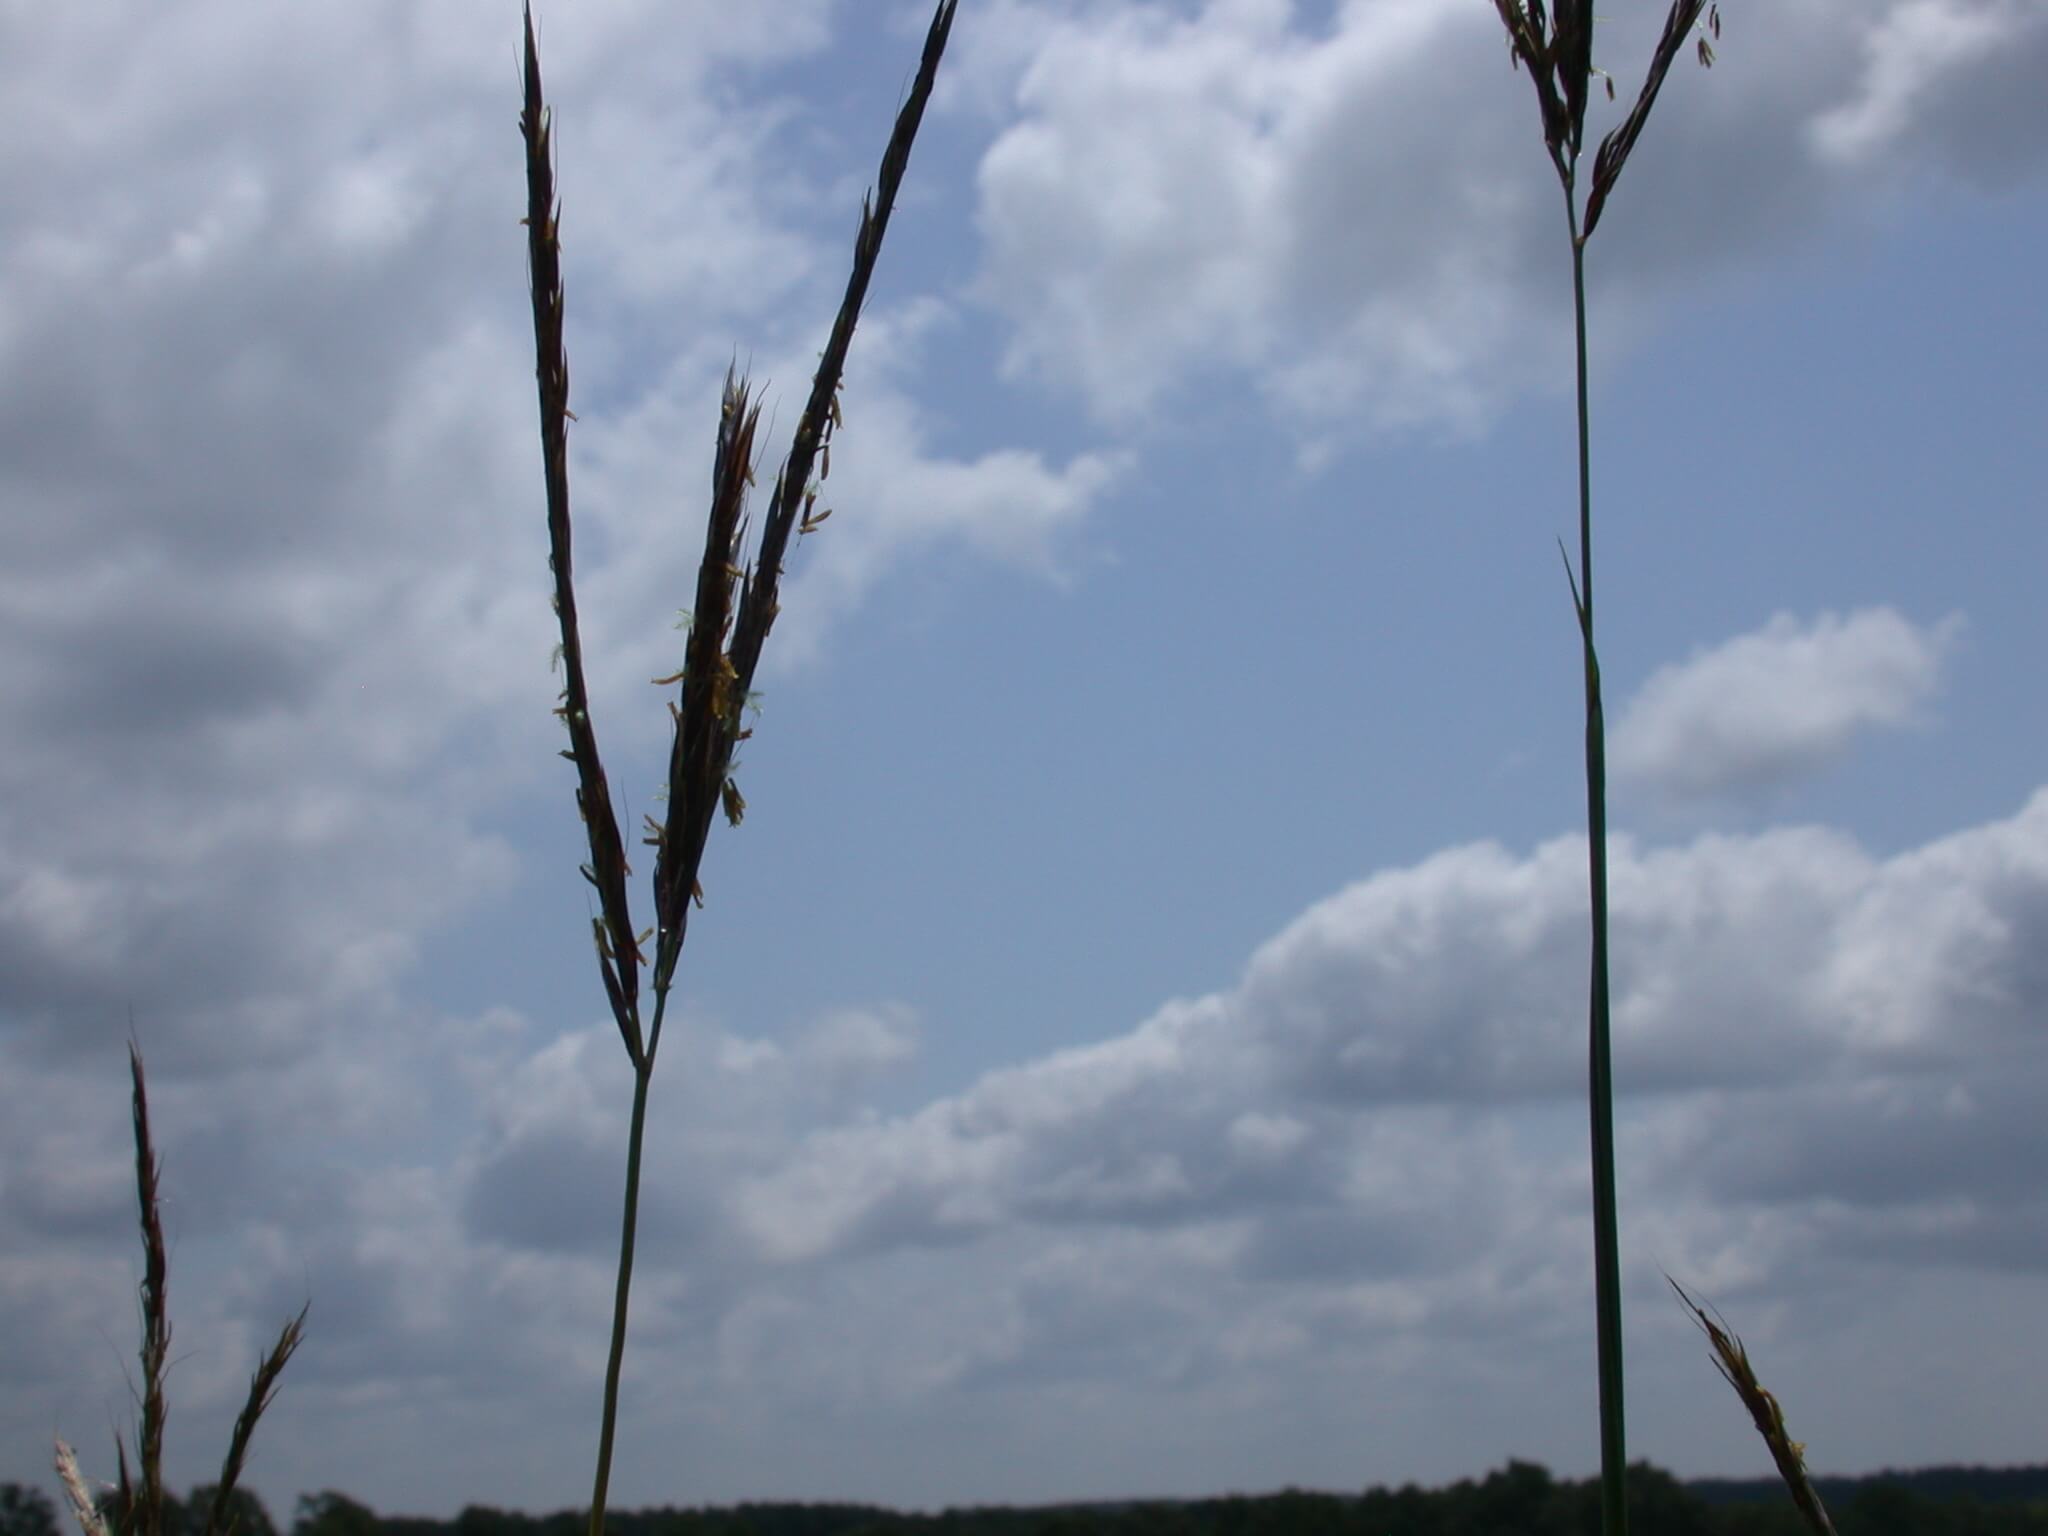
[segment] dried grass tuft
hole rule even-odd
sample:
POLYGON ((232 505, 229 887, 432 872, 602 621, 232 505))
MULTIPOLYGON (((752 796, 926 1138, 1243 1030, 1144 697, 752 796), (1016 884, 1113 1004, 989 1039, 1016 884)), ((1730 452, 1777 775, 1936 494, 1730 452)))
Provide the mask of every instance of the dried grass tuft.
POLYGON ((1833 1527, 1805 1469, 1803 1444, 1790 1438, 1779 1403, 1758 1381, 1741 1340, 1701 1307, 1678 1282, 1667 1275, 1667 1281, 1708 1337, 1718 1369, 1741 1400, 1770 1451, 1796 1508, 1811 1529, 1822 1536, 1834 1536, 1833 1527))
POLYGON ((109 1536, 106 1521, 80 1470, 75 1451, 61 1438, 55 1441, 54 1466, 71 1508, 83 1536, 109 1536))

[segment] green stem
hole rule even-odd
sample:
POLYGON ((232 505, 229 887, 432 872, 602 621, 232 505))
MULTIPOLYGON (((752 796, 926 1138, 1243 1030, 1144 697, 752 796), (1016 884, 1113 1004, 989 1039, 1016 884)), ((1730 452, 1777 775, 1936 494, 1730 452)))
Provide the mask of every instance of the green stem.
POLYGON ((618 1395, 624 1350, 637 1227, 637 1213, 644 1132, 652 1067, 651 1053, 635 1063, 635 1085, 629 1133, 628 1156, 612 1330, 603 1399, 601 1429, 588 1536, 603 1536, 617 1416, 618 1395))
POLYGON ((1585 693, 1588 856, 1592 927, 1589 1046, 1589 1073, 1603 1528, 1604 1536, 1626 1536, 1626 1454, 1611 1055, 1604 737, 1604 718, 1594 632, 1587 340, 1584 247, 1570 184, 1566 184, 1566 201, 1572 239, 1576 340, 1580 505, 1580 557, 1577 602, 1582 641, 1585 693))

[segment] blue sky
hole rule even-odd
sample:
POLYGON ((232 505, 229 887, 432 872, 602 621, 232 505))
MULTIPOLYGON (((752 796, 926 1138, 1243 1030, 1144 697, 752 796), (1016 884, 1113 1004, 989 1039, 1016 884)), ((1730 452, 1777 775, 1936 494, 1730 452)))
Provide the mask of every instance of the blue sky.
MULTIPOLYGON (((824 526, 798 548, 739 772, 748 820, 715 829, 661 1066, 615 1502, 842 1496, 910 1505, 1445 1480, 1521 1455, 1582 1475, 1596 1460, 1582 1074, 1585 917, 1577 641, 1556 545, 1574 516, 1565 235, 1532 101, 1482 0, 965 0, 849 369, 824 526)), ((173 1483, 208 1477, 265 1339, 310 1296, 310 1336, 260 1437, 251 1479, 282 1518, 299 1492, 338 1487, 384 1511, 567 1507, 587 1496, 630 1078, 594 972, 570 773, 558 747, 525 277, 513 10, 495 2, 251 10, 208 0, 148 19, 90 0, 53 19, 0 18, 3 87, 29 130, 0 144, 0 708, 0 1359, 0 1477, 44 1481, 54 1433, 103 1473, 126 1408, 136 1274, 123 1050, 132 1025, 150 1063, 174 1247, 173 1483)), ((2048 247, 2048 14, 2024 0, 1806 0, 1729 7, 1716 68, 1678 67, 1591 247, 1598 592, 1613 749, 1622 1220, 1635 1452, 1685 1474, 1762 1472, 1766 1461, 1660 1272, 1724 1308, 1822 1470, 2038 1457, 2048 1154, 2048 824, 2041 250, 2048 247)), ((889 0, 609 3, 542 12, 563 190, 578 564, 596 722, 625 822, 654 807, 672 672, 701 533, 719 379, 735 355, 761 382, 782 444, 837 296, 857 211, 929 14, 889 0)), ((1663 14, 1631 3, 1603 22, 1598 59, 1631 92, 1663 14)))

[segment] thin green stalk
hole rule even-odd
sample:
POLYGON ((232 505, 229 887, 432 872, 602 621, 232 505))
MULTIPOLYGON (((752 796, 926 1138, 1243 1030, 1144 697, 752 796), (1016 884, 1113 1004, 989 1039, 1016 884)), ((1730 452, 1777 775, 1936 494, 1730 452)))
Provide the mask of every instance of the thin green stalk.
MULTIPOLYGON (((1636 102, 1622 123, 1604 137, 1595 156, 1582 225, 1576 191, 1592 75, 1594 16, 1588 0, 1494 0, 1517 69, 1526 66, 1537 93, 1545 144, 1562 188, 1571 243, 1576 352, 1580 557, 1575 581, 1569 557, 1564 560, 1581 634, 1584 683, 1591 944, 1589 1003, 1589 1091, 1603 1532, 1608 1536, 1627 1536, 1626 1455, 1611 1048, 1604 720, 1594 628, 1589 405, 1585 249, 1679 49, 1698 30, 1704 10, 1708 29, 1718 38, 1718 14, 1706 0, 1674 0, 1636 102)), ((1704 34, 1696 37, 1698 61, 1711 65, 1713 50, 1704 34)))
POLYGON ((1601 683, 1594 635, 1589 402, 1584 247, 1569 184, 1565 197, 1572 242, 1575 316, 1579 468, 1580 558, 1575 599, 1581 632, 1585 696, 1585 740, 1591 940, 1589 1003, 1589 1089, 1594 1228, 1597 1356, 1601 1453, 1603 1530, 1609 1536, 1624 1536, 1627 1530, 1625 1409, 1611 1051, 1604 735, 1601 683))
POLYGON ((634 1066, 635 1084, 629 1131, 627 1163, 613 1319, 604 1392, 599 1445, 589 1526, 590 1536, 603 1536, 616 1427, 618 1394, 622 1369, 637 1232, 637 1214, 644 1133, 652 1069, 652 1060, 644 1058, 634 1066))

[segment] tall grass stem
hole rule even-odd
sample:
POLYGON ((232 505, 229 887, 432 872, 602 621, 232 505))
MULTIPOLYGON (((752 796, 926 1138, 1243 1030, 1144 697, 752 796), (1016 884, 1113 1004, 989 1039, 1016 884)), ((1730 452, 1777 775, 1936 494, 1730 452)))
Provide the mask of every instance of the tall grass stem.
MULTIPOLYGON (((1516 69, 1526 67, 1537 94, 1545 147, 1563 193, 1572 258, 1579 497, 1579 561, 1575 579, 1569 555, 1564 560, 1581 638, 1584 697, 1591 942, 1588 1075, 1603 1533, 1607 1536, 1627 1536, 1626 1449, 1611 1031, 1604 717, 1594 618, 1588 341, 1585 250, 1681 45, 1699 28, 1702 10, 1718 38, 1718 13, 1704 0, 1674 0, 1636 101, 1622 123, 1604 137, 1595 156, 1582 222, 1577 195, 1586 110, 1594 74, 1603 74, 1612 98, 1612 78, 1593 66, 1594 14, 1589 0, 1494 0, 1516 69)), ((1714 51, 1702 35, 1696 49, 1702 66, 1711 64, 1714 51)))
POLYGON ((1584 244, 1569 186, 1565 199, 1572 241, 1576 346, 1580 539, 1576 603, 1581 632, 1585 701, 1585 752, 1591 940, 1589 1000, 1589 1097, 1594 1233, 1597 1362, 1604 1526, 1611 1536, 1626 1533, 1626 1434, 1611 1041, 1604 708, 1594 628, 1589 404, 1584 244))
POLYGON ((606 995, 634 1074, 616 1282, 588 1531, 603 1536, 615 1446, 651 1080, 671 985, 693 906, 703 901, 699 872, 709 829, 718 810, 737 826, 746 804, 731 776, 735 746, 752 733, 741 724, 756 667, 779 608, 779 583, 790 538, 814 531, 831 513, 814 509, 829 468, 830 438, 843 419, 839 396, 845 360, 959 2, 938 0, 915 80, 898 112, 871 198, 863 199, 849 279, 776 484, 753 563, 743 566, 747 494, 753 483, 759 411, 748 382, 727 371, 716 438, 712 493, 683 668, 657 685, 680 685, 669 764, 665 821, 647 819, 645 843, 654 848, 654 926, 636 932, 627 898, 625 851, 590 716, 574 590, 568 476, 569 373, 563 337, 564 302, 549 109, 544 100, 531 6, 525 7, 521 128, 525 148, 530 281, 550 558, 565 680, 556 714, 565 722, 590 857, 582 872, 599 896, 592 932, 606 995), (652 1016, 642 1029, 640 945, 654 938, 652 1016))
POLYGON ((591 1536, 601 1536, 615 1441, 618 1394, 622 1371, 637 1234, 637 1216, 645 1125, 652 1071, 651 1061, 634 1065, 634 1092, 629 1129, 626 1176, 620 1231, 620 1246, 593 1495, 591 1536))

